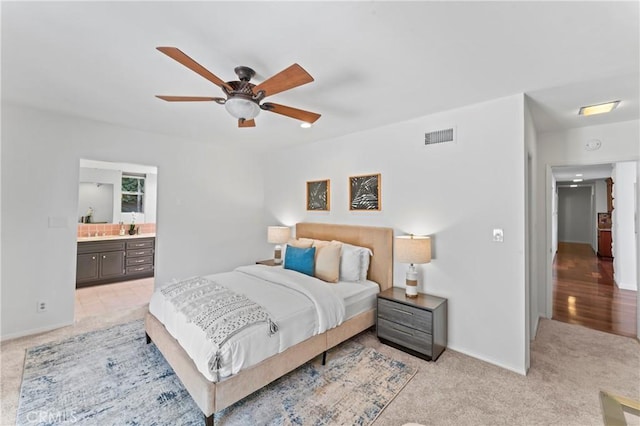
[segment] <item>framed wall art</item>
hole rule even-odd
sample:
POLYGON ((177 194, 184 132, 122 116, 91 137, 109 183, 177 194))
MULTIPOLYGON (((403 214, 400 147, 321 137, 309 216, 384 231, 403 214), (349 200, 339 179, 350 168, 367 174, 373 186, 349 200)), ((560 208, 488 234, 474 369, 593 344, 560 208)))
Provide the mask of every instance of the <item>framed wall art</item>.
POLYGON ((381 174, 373 174, 371 175, 367 175, 353 176, 349 177, 349 192, 350 210, 373 210, 377 211, 381 210, 381 174))
POLYGON ((309 211, 330 211, 330 179, 325 180, 311 181, 307 181, 306 196, 306 209, 309 211))

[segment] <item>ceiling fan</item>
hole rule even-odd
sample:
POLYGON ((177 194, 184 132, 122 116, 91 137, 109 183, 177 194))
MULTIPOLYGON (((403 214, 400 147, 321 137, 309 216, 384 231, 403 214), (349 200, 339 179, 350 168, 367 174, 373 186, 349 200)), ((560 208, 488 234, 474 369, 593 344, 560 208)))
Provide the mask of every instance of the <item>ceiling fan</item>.
POLYGON ((220 87, 227 97, 226 98, 216 97, 182 96, 168 96, 156 95, 160 99, 171 102, 177 102, 212 101, 225 106, 226 110, 234 117, 238 119, 238 127, 255 127, 255 118, 261 110, 269 111, 303 121, 307 123, 313 123, 320 118, 319 114, 269 102, 260 103, 265 97, 288 90, 313 81, 313 77, 306 72, 300 65, 294 64, 257 85, 250 82, 256 71, 246 66, 238 66, 234 70, 238 77, 239 81, 223 81, 176 47, 157 47, 158 50, 220 87))

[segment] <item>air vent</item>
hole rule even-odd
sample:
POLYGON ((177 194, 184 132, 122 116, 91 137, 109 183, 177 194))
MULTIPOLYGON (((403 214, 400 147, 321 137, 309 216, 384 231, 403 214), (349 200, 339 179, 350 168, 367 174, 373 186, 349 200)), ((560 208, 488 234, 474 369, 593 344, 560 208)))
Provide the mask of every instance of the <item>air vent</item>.
POLYGON ((437 144, 447 142, 452 142, 455 140, 454 131, 454 127, 446 129, 425 133, 425 145, 437 144))

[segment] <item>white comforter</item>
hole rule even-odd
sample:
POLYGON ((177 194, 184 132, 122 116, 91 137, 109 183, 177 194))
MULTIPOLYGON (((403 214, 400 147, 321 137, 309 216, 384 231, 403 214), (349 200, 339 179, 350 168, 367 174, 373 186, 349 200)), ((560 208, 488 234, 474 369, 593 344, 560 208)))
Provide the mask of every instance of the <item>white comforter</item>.
POLYGON ((261 265, 242 266, 231 272, 210 275, 206 278, 244 295, 265 308, 278 325, 279 331, 270 337, 261 326, 251 327, 237 334, 219 348, 206 338, 203 331, 195 325, 191 323, 166 300, 160 291, 154 292, 149 305, 150 312, 164 324, 166 329, 181 345, 192 359, 201 373, 210 380, 214 381, 236 373, 242 369, 255 364, 317 334, 322 333, 341 324, 345 316, 345 305, 342 298, 326 283, 315 278, 289 270, 261 265), (217 373, 209 370, 209 361, 219 349, 221 353, 221 368, 217 373))

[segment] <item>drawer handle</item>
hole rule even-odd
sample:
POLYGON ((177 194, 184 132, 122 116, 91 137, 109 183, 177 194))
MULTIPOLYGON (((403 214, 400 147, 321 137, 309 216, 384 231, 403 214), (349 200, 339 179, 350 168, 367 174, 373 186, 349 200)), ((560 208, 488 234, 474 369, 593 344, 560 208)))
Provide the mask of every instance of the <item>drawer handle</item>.
POLYGON ((136 258, 135 263, 142 263, 146 260, 144 259, 137 259, 136 258))
POLYGON ((413 315, 413 313, 412 312, 408 312, 400 309, 394 308, 390 308, 394 311, 395 311, 408 315, 413 315))
POLYGON ((96 257, 94 256, 92 256, 92 260, 96 260, 96 257))
POLYGON ((394 330, 401 333, 406 335, 414 337, 413 336, 413 334, 399 329, 394 327, 390 327, 394 330))

